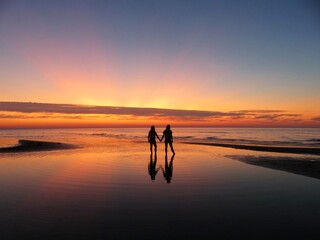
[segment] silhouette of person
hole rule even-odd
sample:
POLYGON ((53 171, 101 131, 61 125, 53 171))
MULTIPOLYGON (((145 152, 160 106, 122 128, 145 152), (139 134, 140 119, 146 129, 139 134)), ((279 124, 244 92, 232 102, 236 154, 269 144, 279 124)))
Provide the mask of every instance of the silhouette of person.
POLYGON ((157 155, 155 151, 155 153, 154 162, 153 159, 153 155, 151 151, 150 157, 150 161, 148 165, 148 171, 152 181, 156 180, 155 179, 155 177, 159 169, 158 167, 158 169, 156 168, 157 160, 157 155))
POLYGON ((161 139, 160 140, 161 142, 164 137, 165 139, 165 152, 167 155, 167 149, 169 143, 171 150, 174 155, 175 153, 175 152, 173 148, 173 144, 172 146, 173 140, 172 131, 170 129, 170 125, 167 125, 166 129, 163 131, 163 135, 161 139))
POLYGON ((155 154, 157 150, 156 137, 160 140, 160 139, 156 131, 155 132, 155 127, 153 126, 152 125, 148 135, 148 141, 150 144, 150 151, 152 154, 152 146, 154 146, 155 152, 155 154))
POLYGON ((169 165, 168 162, 167 153, 165 156, 165 169, 162 168, 163 175, 166 180, 168 184, 170 183, 173 175, 173 163, 174 157, 175 155, 173 154, 171 158, 169 165))

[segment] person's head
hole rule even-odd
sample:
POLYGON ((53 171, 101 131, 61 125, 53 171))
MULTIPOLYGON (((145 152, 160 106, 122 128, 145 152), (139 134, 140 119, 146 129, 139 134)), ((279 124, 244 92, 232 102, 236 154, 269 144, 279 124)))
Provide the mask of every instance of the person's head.
POLYGON ((154 131, 155 131, 155 126, 151 126, 151 130, 154 131))
POLYGON ((171 177, 166 177, 166 180, 169 185, 171 182, 171 177))
POLYGON ((166 128, 168 130, 170 130, 170 125, 167 125, 166 128))

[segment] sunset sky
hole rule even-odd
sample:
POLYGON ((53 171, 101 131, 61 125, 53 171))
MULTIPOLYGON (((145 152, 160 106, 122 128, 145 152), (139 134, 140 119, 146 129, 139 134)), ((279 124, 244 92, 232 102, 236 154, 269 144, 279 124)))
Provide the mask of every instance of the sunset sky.
POLYGON ((164 125, 169 122, 179 126, 257 126, 320 127, 320 6, 317 1, 291 0, 247 0, 243 1, 229 0, 206 0, 155 1, 151 0, 75 1, 12 0, 0 2, 0 128, 31 127, 87 127, 164 125))

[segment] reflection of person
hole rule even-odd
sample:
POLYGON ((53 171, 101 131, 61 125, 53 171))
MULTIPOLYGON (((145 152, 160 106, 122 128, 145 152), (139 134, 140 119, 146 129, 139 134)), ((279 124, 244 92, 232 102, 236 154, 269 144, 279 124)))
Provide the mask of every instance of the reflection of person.
POLYGON ((162 168, 163 175, 169 185, 170 181, 171 183, 171 179, 173 175, 173 163, 174 157, 175 155, 173 154, 171 158, 170 162, 168 165, 167 153, 165 156, 165 169, 162 168))
POLYGON ((175 152, 173 148, 173 144, 172 146, 173 140, 172 131, 170 129, 170 125, 167 125, 166 129, 163 131, 163 135, 161 139, 160 140, 161 142, 164 137, 165 139, 165 152, 167 155, 167 149, 169 143, 171 150, 174 155, 175 153, 175 152))
POLYGON ((155 154, 157 150, 156 137, 160 140, 160 139, 156 131, 155 132, 155 127, 153 126, 152 125, 148 135, 148 141, 150 144, 150 151, 152 154, 152 146, 154 146, 155 152, 155 154))
POLYGON ((157 160, 157 154, 155 153, 154 161, 153 162, 153 157, 152 157, 153 155, 151 151, 150 157, 150 161, 148 167, 148 171, 152 181, 156 180, 155 179, 155 177, 159 169, 156 168, 157 160))

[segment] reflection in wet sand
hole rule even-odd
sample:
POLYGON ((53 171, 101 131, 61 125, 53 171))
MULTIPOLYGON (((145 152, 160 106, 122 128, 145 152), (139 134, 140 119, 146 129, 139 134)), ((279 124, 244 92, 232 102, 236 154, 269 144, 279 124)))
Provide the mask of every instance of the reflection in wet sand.
POLYGON ((166 153, 165 158, 165 168, 161 167, 163 174, 163 175, 165 179, 168 184, 170 183, 173 175, 173 162, 175 154, 173 154, 171 158, 169 164, 168 162, 168 158, 166 153))
POLYGON ((154 181, 157 173, 159 169, 158 167, 157 169, 157 152, 155 151, 154 157, 153 159, 153 154, 151 151, 150 157, 150 161, 148 165, 148 172, 150 176, 152 181, 154 181))
MULTIPOLYGON (((38 138, 24 133, 17 133, 16 139, 34 139, 73 144, 80 147, 66 151, 14 152, 0 154, 0 209, 1 239, 42 239, 222 239, 262 239, 271 239, 275 237, 283 239, 305 239, 317 233, 320 208, 318 204, 320 200, 319 180, 307 177, 302 177, 284 172, 255 167, 224 157, 231 155, 236 156, 247 154, 254 155, 256 161, 264 159, 258 156, 258 152, 241 151, 237 149, 198 145, 189 145, 176 141, 175 146, 179 159, 169 154, 165 159, 164 144, 159 144, 157 155, 150 155, 149 146, 145 139, 145 131, 142 139, 118 137, 122 134, 131 131, 133 135, 139 136, 141 129, 109 130, 113 135, 105 136, 106 130, 94 130, 70 130, 68 134, 59 135, 47 130, 35 131, 38 138), (173 163, 175 170, 173 178, 173 163), (157 181, 150 181, 153 177, 157 181)), ((320 156, 287 155, 281 154, 289 158, 277 158, 280 154, 260 153, 261 156, 273 156, 273 160, 290 160, 319 161, 320 156)), ((5 142, 5 146, 15 143, 11 140, 5 142)))

